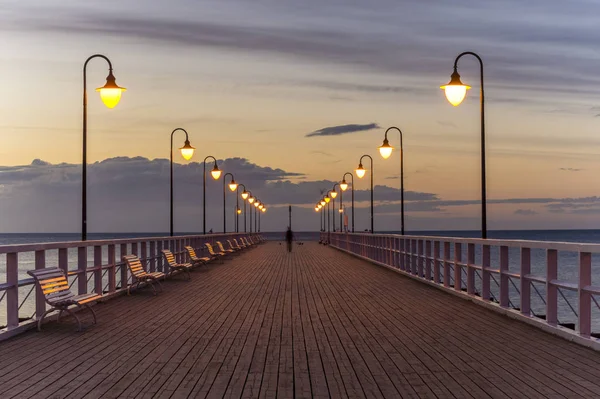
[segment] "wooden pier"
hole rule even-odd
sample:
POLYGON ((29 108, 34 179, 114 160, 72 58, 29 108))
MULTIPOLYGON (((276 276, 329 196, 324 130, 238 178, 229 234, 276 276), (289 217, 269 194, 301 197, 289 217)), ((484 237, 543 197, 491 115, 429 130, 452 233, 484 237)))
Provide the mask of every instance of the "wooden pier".
POLYGON ((226 262, 197 269, 189 282, 178 276, 164 283, 164 293, 154 296, 146 289, 96 305, 99 323, 78 334, 71 319, 45 324, 42 332, 29 331, 0 343, 0 395, 3 399, 14 398, 219 397, 341 398, 345 397, 430 398, 587 398, 600 397, 600 354, 393 272, 314 242, 295 247, 290 255, 280 243, 270 242, 226 262))

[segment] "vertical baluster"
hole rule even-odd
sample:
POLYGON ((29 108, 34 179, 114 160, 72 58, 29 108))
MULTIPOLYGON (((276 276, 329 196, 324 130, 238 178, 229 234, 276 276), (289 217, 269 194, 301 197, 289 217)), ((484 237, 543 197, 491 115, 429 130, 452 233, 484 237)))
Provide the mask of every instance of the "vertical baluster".
POLYGON ((173 245, 174 243, 174 247, 173 251, 175 254, 177 263, 182 263, 181 254, 180 255, 181 245, 181 239, 175 239, 173 245))
POLYGON ((434 245, 433 261, 434 273, 434 282, 437 284, 441 283, 440 282, 440 261, 439 263, 440 256, 440 252, 441 248, 440 241, 435 240, 433 245, 434 245))
POLYGON ((404 270, 406 269, 405 248, 405 239, 406 238, 403 237, 399 238, 399 257, 400 265, 399 263, 400 270, 404 270))
POLYGON ((462 268, 461 264, 462 256, 462 248, 461 243, 455 241, 454 246, 454 289, 457 291, 461 291, 462 287, 462 268))
POLYGON ((142 258, 145 259, 145 264, 146 270, 150 270, 150 263, 148 259, 147 244, 147 243, 148 242, 144 241, 140 243, 140 253, 142 258))
POLYGON ((157 263, 158 271, 163 272, 164 272, 164 268, 162 252, 163 248, 163 242, 162 240, 158 240, 157 243, 157 263))
POLYGON ((121 274, 120 272, 121 278, 120 289, 125 289, 128 285, 128 268, 126 264, 123 260, 123 256, 128 255, 127 250, 127 244, 121 244, 120 247, 120 257, 119 262, 122 263, 121 270, 121 274))
POLYGON ((546 322, 551 325, 557 325, 558 288, 552 282, 557 279, 558 269, 558 255, 557 250, 549 249, 548 248, 547 253, 546 298, 546 322))
POLYGON ((449 288, 450 284, 450 242, 444 242, 444 259, 443 263, 444 271, 444 286, 449 288))
MULTIPOLYGON (((7 312, 7 329, 10 330, 19 326, 19 318, 18 279, 18 253, 15 252, 6 254, 6 282, 11 285, 7 290, 6 296, 7 312)), ((35 295, 38 295, 37 290, 35 295)))
POLYGON ((136 255, 136 256, 140 257, 138 250, 138 245, 135 241, 134 243, 131 243, 131 250, 132 254, 136 255))
POLYGON ((507 274, 509 270, 509 250, 508 246, 501 246, 500 249, 500 306, 505 307, 509 307, 509 277, 507 274))
POLYGON ((483 245, 482 248, 482 299, 486 300, 490 300, 490 281, 491 279, 489 269, 491 262, 491 250, 490 245, 483 245))
POLYGON ((416 239, 412 239, 411 242, 411 273, 414 275, 418 274, 417 273, 417 266, 418 262, 417 251, 417 244, 416 239))
POLYGON ((97 294, 102 295, 103 287, 102 275, 103 273, 101 266, 102 266, 102 246, 95 245, 93 250, 94 252, 94 268, 98 268, 94 272, 93 277, 94 275, 94 292, 97 294))
POLYGON ((475 287, 475 268, 473 267, 475 263, 475 244, 469 243, 467 246, 467 293, 470 295, 474 295, 476 290, 475 287))
POLYGON ((78 247, 78 271, 77 275, 78 285, 78 295, 86 294, 88 290, 87 283, 87 247, 78 247))
POLYGON ((591 331, 591 319, 592 313, 591 302, 592 298, 590 293, 584 291, 585 287, 592 285, 592 254, 588 252, 580 252, 579 257, 580 262, 579 273, 578 296, 579 303, 578 326, 579 334, 585 337, 590 337, 591 331))
POLYGON ((150 272, 155 272, 156 270, 156 255, 157 257, 156 248, 156 242, 157 241, 154 240, 150 241, 150 272))
POLYGON ((425 277, 427 281, 431 281, 432 274, 431 272, 433 260, 432 248, 432 244, 431 240, 426 240, 425 245, 425 256, 426 260, 425 267, 425 277))
POLYGON ((424 275, 424 246, 424 241, 420 238, 418 241, 418 271, 419 277, 423 277, 424 275))
MULTIPOLYGON (((36 318, 38 318, 46 311, 46 306, 44 297, 43 292, 38 285, 36 288, 36 318)), ((45 262, 45 250, 39 250, 35 252, 35 269, 42 269, 46 267, 45 262)))
POLYGON ((520 305, 521 313, 527 316, 530 316, 531 309, 530 308, 531 295, 530 292, 531 287, 530 284, 530 280, 526 276, 531 273, 531 252, 530 248, 521 248, 521 259, 520 282, 520 305))
POLYGON ((108 263, 109 267, 108 272, 108 289, 109 293, 115 292, 116 288, 116 253, 114 244, 108 244, 108 263))

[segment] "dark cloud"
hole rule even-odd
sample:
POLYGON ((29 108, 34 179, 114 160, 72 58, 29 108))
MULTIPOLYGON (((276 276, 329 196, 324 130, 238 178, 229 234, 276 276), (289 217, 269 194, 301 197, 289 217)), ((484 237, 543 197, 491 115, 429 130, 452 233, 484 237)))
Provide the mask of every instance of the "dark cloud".
POLYGON ((560 168, 558 169, 562 171, 573 172, 578 172, 584 170, 580 168, 560 168))
POLYGON ((521 215, 525 216, 536 215, 538 212, 535 211, 530 209, 518 209, 513 213, 516 215, 521 215))
POLYGON ((332 136, 353 133, 366 131, 381 128, 377 123, 371 123, 362 125, 358 124, 351 124, 327 127, 309 133, 304 137, 325 136, 332 136))

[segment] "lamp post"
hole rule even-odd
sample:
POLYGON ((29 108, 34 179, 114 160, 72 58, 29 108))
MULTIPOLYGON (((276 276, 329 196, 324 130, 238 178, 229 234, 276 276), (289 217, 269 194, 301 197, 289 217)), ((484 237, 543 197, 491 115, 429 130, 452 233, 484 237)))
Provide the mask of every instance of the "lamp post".
POLYGON ((335 220, 335 198, 336 198, 338 194, 335 190, 336 186, 339 186, 339 183, 336 182, 333 186, 330 195, 332 199, 332 206, 333 210, 332 219, 333 229, 334 233, 336 231, 335 220))
POLYGON ((214 180, 218 180, 221 174, 221 172, 218 167, 216 158, 209 155, 204 159, 203 164, 203 234, 206 235, 206 162, 210 157, 214 162, 214 166, 212 172, 211 170, 211 175, 214 180))
POLYGON ((343 191, 347 190, 348 186, 348 184, 345 179, 346 175, 350 175, 352 188, 351 195, 352 213, 351 211, 352 217, 352 231, 354 234, 354 185, 353 174, 349 172, 347 172, 343 175, 343 179, 340 185, 341 190, 343 191))
POLYGON ((102 87, 95 90, 99 92, 104 104, 109 108, 113 108, 119 103, 122 92, 127 89, 117 86, 113 73, 112 62, 105 56, 100 54, 96 54, 89 57, 85 62, 83 68, 83 120, 82 177, 82 226, 81 237, 82 241, 87 241, 87 66, 90 61, 95 58, 102 58, 108 63, 109 69, 109 73, 106 79, 106 84, 102 87))
POLYGON ((481 140, 481 204, 482 208, 481 231, 482 238, 487 239, 487 216, 486 193, 486 168, 485 145, 485 106, 484 83, 484 73, 483 62, 479 55, 470 51, 459 54, 454 61, 454 69, 449 83, 439 87, 443 89, 448 100, 452 105, 457 106, 463 101, 470 86, 463 84, 457 71, 457 65, 460 58, 465 55, 472 55, 479 61, 480 69, 480 106, 481 140))
POLYGON ((233 174, 232 174, 228 172, 223 177, 223 228, 223 232, 226 233, 226 178, 228 175, 231 176, 231 180, 229 184, 228 185, 231 192, 236 191, 238 184, 235 182, 233 174))
POLYGON ((370 175, 371 203, 370 210, 371 208, 371 233, 374 234, 374 217, 373 194, 373 160, 371 156, 365 154, 360 158, 358 167, 355 172, 359 178, 363 178, 366 172, 362 164, 362 160, 365 156, 369 158, 371 163, 370 175))
POLYGON ((387 135, 390 130, 394 130, 398 131, 400 138, 400 171, 401 193, 401 234, 404 235, 405 233, 404 201, 404 165, 403 142, 403 133, 399 128, 395 127, 391 127, 386 130, 384 139, 383 143, 379 148, 380 153, 383 158, 387 159, 391 156, 393 149, 388 140, 387 135))
POLYGON ((255 218, 254 221, 254 232, 256 233, 258 232, 257 221, 258 217, 257 214, 257 210, 260 204, 261 204, 259 200, 257 198, 253 205, 254 205, 255 218))
MULTIPOLYGON (((250 207, 249 218, 250 218, 249 222, 250 228, 250 233, 252 233, 252 207, 250 207)), ((256 200, 253 196, 251 192, 249 192, 248 203, 252 205, 255 201, 256 200)))
POLYGON ((265 209, 264 204, 260 204, 257 208, 258 208, 258 232, 261 232, 261 212, 262 214, 265 209))
POLYGON ((327 238, 328 236, 327 241, 329 244, 330 240, 330 230, 331 226, 330 217, 330 203, 332 198, 330 196, 331 190, 329 190, 324 198, 325 201, 327 206, 327 238))
POLYGON ((185 160, 189 160, 192 158, 195 149, 191 145, 189 141, 189 137, 187 131, 182 128, 177 128, 172 131, 171 135, 170 158, 170 236, 174 236, 174 221, 173 198, 174 198, 173 191, 173 137, 175 132, 179 131, 183 131, 186 136, 184 146, 179 149, 182 156, 185 160))
MULTIPOLYGON (((246 189, 245 185, 243 184, 239 184, 238 187, 238 191, 239 193, 239 188, 241 185, 244 189, 241 195, 242 198, 244 203, 244 212, 243 210, 244 216, 244 232, 246 232, 246 201, 249 197, 249 193, 246 189)), ((238 204, 238 216, 241 211, 239 208, 239 201, 238 204)), ((239 195, 238 197, 238 202, 239 200, 239 195)))

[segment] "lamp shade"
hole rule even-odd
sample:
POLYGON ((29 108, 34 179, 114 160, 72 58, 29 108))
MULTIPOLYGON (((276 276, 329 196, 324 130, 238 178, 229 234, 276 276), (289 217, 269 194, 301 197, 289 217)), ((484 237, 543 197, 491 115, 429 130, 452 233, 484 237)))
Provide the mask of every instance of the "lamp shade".
POLYGON ((379 147, 379 151, 381 155, 384 159, 388 159, 391 155, 393 150, 393 148, 389 143, 389 141, 385 137, 383 144, 379 147))
POLYGON ((212 171, 211 170, 211 174, 214 180, 218 180, 219 179, 221 175, 221 171, 216 164, 215 165, 212 171))
POLYGON ((362 178, 365 176, 366 171, 363 167, 362 163, 359 163, 359 165, 355 172, 357 176, 357 177, 362 178))
POLYGON ((190 160, 193 156, 195 149, 195 148, 191 146, 190 142, 187 139, 184 144, 184 146, 179 149, 182 156, 185 160, 190 160))
POLYGON ((127 90, 126 89, 118 86, 116 83, 116 81, 111 69, 107 78, 106 84, 102 87, 96 89, 96 91, 100 93, 101 98, 106 107, 110 108, 114 108, 120 101, 122 92, 127 90))
POLYGON ((327 196, 324 198, 326 203, 329 203, 331 200, 332 199, 328 196, 327 196))
POLYGON ((325 206, 327 202, 326 203, 325 199, 322 199, 320 202, 321 206, 325 206))
POLYGON ((332 199, 335 199, 337 197, 338 193, 335 191, 331 191, 330 195, 332 199))
POLYGON ((248 199, 248 201, 250 204, 254 203, 255 199, 254 197, 250 196, 248 199))
POLYGON ((453 106, 457 106, 461 104, 465 97, 467 92, 471 87, 467 85, 463 84, 458 73, 455 69, 451 76, 450 82, 447 84, 439 87, 445 91, 446 98, 453 106))
POLYGON ((233 178, 232 179, 229 184, 229 188, 232 192, 236 190, 238 186, 238 185, 233 178))
POLYGON ((340 184, 340 187, 342 191, 346 191, 348 187, 348 185, 344 178, 340 184))
POLYGON ((261 210, 263 213, 266 212, 267 208, 266 207, 262 207, 264 208, 261 208, 261 210))
POLYGON ((242 199, 246 200, 247 198, 248 200, 249 194, 246 190, 245 190, 244 190, 241 195, 242 199))

